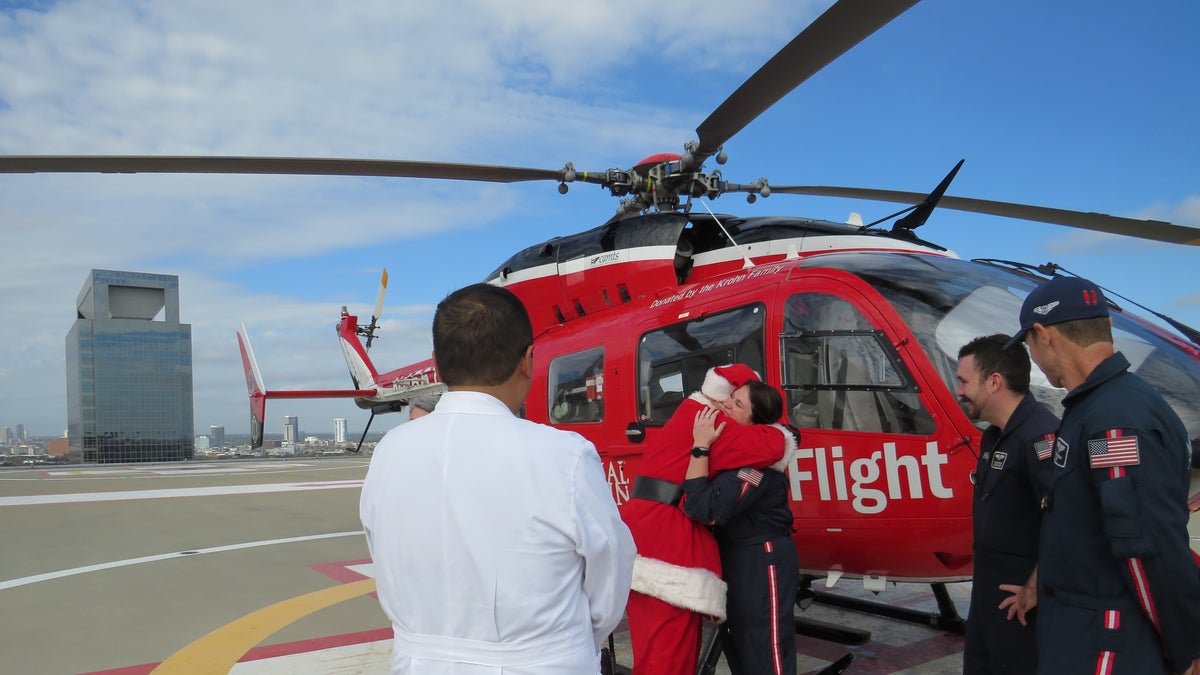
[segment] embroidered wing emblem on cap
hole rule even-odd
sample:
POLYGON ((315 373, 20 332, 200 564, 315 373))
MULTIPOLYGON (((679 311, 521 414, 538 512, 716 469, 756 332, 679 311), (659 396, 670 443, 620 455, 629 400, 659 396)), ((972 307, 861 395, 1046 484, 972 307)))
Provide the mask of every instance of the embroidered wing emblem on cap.
POLYGON ((1120 429, 1114 429, 1107 432, 1105 438, 1088 441, 1088 452, 1091 468, 1100 468, 1136 465, 1140 464, 1140 455, 1136 436, 1122 436, 1120 429))
POLYGON ((1050 313, 1056 307, 1061 303, 1058 300, 1033 308, 1033 313, 1044 316, 1050 313))

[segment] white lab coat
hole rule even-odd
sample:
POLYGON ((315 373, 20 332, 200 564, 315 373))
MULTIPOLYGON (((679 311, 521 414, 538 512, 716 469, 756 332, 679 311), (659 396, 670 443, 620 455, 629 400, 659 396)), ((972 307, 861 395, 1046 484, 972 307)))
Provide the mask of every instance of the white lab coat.
POLYGON ((546 675, 599 672, 599 648, 622 617, 631 582, 635 543, 619 516, 594 446, 581 436, 515 417, 499 399, 479 392, 447 392, 432 414, 392 429, 376 447, 361 495, 360 514, 373 559, 380 603, 394 626, 392 673, 546 675))

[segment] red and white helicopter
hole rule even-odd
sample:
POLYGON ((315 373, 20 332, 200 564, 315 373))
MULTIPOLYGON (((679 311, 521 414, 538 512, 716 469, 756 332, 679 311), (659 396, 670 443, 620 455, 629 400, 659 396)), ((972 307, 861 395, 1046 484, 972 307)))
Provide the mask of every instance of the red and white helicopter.
MULTIPOLYGON (((533 320, 535 381, 524 411, 527 418, 582 433, 599 449, 616 502, 626 501, 646 444, 713 364, 747 363, 785 394, 786 421, 802 429, 801 452, 788 471, 804 572, 831 585, 845 575, 880 591, 888 581, 933 582, 941 613, 934 621, 950 625, 959 619, 941 583, 971 578, 971 475, 981 434, 954 397, 957 348, 976 336, 1015 330, 1020 303, 1029 291, 1058 268, 990 260, 966 261, 915 234, 936 207, 1027 219, 1182 244, 1200 245, 1200 230, 1173 224, 944 195, 960 164, 928 195, 865 188, 732 183, 703 169, 708 158, 724 164, 724 143, 791 90, 917 1, 840 0, 768 62, 708 117, 681 154, 653 154, 629 169, 589 171, 403 161, 245 157, 0 157, 0 171, 335 174, 500 182, 555 181, 563 194, 574 181, 601 185, 621 200, 616 216, 594 229, 532 245, 503 262, 484 280, 510 289, 524 301, 533 320), (708 212, 704 202, 734 191, 755 197, 781 193, 847 197, 904 203, 907 208, 870 224, 767 216, 742 217, 708 212)), ((381 313, 387 272, 369 324, 343 309, 336 331, 355 387, 347 390, 269 390, 264 384, 244 329, 238 336, 250 394, 255 442, 260 444, 265 404, 271 398, 350 397, 373 414, 403 410, 415 396, 444 389, 432 359, 381 373, 368 355, 381 313)), ((1152 322, 1121 306, 1112 307, 1117 346, 1174 407, 1195 439, 1200 431, 1200 333, 1160 315, 1152 322)), ((1054 405, 1063 395, 1034 370, 1034 393, 1054 405)), ((1200 511, 1200 471, 1194 471, 1190 507, 1200 511)), ((876 607, 892 616, 909 617, 909 612, 876 607)))

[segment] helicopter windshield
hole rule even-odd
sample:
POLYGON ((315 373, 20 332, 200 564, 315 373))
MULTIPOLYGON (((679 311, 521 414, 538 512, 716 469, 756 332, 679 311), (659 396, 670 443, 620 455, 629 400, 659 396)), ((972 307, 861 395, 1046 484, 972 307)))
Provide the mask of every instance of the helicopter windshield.
MULTIPOLYGON (((820 255, 803 262, 804 267, 831 267, 857 274, 879 292, 904 320, 951 392, 956 390, 955 374, 958 349, 974 337, 997 333, 1013 334, 1019 328, 1018 317, 1023 300, 1039 281, 1000 267, 948 257, 901 253, 877 252, 820 255)), ((1128 358, 1132 370, 1156 388, 1179 415, 1192 438, 1200 433, 1200 366, 1200 360, 1146 326, 1143 320, 1124 310, 1112 310, 1114 346, 1128 358)), ((1031 389, 1036 397, 1061 416, 1061 401, 1067 391, 1052 386, 1036 366, 1031 371, 1031 389)))

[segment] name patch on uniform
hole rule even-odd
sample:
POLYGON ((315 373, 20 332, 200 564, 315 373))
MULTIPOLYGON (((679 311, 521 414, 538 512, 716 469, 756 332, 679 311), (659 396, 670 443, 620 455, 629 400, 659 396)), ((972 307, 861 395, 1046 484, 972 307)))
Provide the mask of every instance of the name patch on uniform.
POLYGON ((994 452, 991 462, 991 468, 995 470, 1003 470, 1007 457, 1007 452, 994 452))
POLYGON ((1092 468, 1101 468, 1136 465, 1140 464, 1140 455, 1136 436, 1123 436, 1118 428, 1107 432, 1105 438, 1090 440, 1088 444, 1089 461, 1092 468))
POLYGON ((1035 442, 1034 447, 1038 461, 1042 461, 1050 458, 1053 453, 1056 435, 1054 434, 1045 434, 1041 440, 1035 442))
POLYGON ((1061 468, 1065 468, 1069 452, 1069 444, 1061 437, 1056 438, 1053 458, 1054 464, 1061 468))

